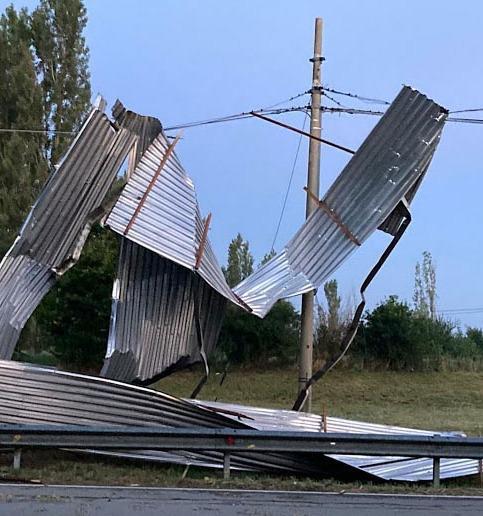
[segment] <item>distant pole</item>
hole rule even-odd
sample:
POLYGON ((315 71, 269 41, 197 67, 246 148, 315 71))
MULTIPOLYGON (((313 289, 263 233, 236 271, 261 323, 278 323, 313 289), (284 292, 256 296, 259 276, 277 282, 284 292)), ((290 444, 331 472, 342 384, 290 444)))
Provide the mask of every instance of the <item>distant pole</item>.
MULTIPOLYGON (((303 389, 307 381, 312 375, 313 347, 313 320, 315 291, 310 292, 302 295, 301 328, 299 363, 299 392, 303 389)), ((313 73, 311 95, 311 110, 310 133, 317 138, 321 138, 321 109, 322 85, 321 81, 322 45, 322 35, 323 25, 322 18, 316 18, 315 23, 314 54, 311 60, 313 64, 313 73)), ((320 165, 321 142, 310 138, 309 145, 308 170, 308 191, 306 203, 306 219, 316 209, 317 205, 310 192, 318 199, 319 195, 320 165)), ((312 407, 312 394, 310 389, 303 410, 310 412, 312 407)))

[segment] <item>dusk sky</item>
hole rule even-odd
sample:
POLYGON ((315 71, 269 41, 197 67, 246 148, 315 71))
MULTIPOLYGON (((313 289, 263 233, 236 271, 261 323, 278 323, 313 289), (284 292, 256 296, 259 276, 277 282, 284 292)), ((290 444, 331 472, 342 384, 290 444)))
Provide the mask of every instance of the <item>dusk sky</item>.
MULTIPOLYGON (((90 67, 93 96, 103 94, 110 106, 119 97, 132 110, 158 117, 165 127, 269 106, 310 89, 314 18, 320 15, 324 21, 323 46, 323 82, 326 87, 392 101, 404 83, 416 88, 448 109, 483 108, 483 69, 481 65, 483 4, 477 0, 456 2, 426 1, 280 1, 112 0, 86 1, 89 19, 86 35, 91 54, 90 67)), ((447 123, 432 165, 412 207, 413 222, 398 247, 366 293, 370 307, 393 293, 411 302, 415 264, 425 249, 431 253, 437 268, 438 309, 483 308, 482 234, 480 227, 483 220, 482 125, 447 123)), ((225 263, 228 243, 239 231, 248 241, 257 262, 270 250, 299 139, 296 134, 254 119, 186 129, 176 151, 195 183, 202 210, 213 214, 210 236, 220 261, 225 263)), ((349 259, 336 274, 344 299, 352 296, 358 303, 358 287, 390 238, 379 232, 349 259)), ((304 216, 308 140, 303 140, 285 215, 275 247, 279 251, 302 223, 304 216)), ((323 116, 323 137, 356 149, 377 121, 377 117, 327 114, 323 116)), ((333 148, 322 147, 321 196, 343 167, 349 156, 333 148)), ((483 310, 476 314, 462 314, 455 318, 463 325, 483 326, 483 310)), ((379 110, 383 106, 337 97, 345 106, 379 110)), ((295 112, 278 118, 301 128, 305 115, 295 112)), ((37 2, 21 0, 13 4, 33 8, 37 2)), ((306 105, 307 95, 285 105, 306 105)), ((11 2, 0 1, 2 10, 11 2)), ((325 105, 334 106, 328 98, 324 100, 325 105)))

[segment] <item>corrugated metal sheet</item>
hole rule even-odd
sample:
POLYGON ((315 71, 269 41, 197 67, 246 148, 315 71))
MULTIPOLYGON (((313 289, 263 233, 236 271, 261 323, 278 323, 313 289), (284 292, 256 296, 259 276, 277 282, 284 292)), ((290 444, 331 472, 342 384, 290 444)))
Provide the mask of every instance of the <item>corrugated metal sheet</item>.
MULTIPOLYGON (((117 425, 140 426, 227 428, 251 428, 242 422, 233 420, 224 415, 163 393, 148 389, 101 378, 64 372, 53 369, 0 360, 0 423, 36 423, 113 426, 117 425)), ((272 453, 233 453, 232 458, 233 467, 264 471, 304 472, 329 474, 332 459, 315 459, 305 456, 289 456, 272 453)), ((215 452, 176 454, 141 450, 131 453, 120 450, 119 455, 124 456, 149 455, 154 460, 162 461, 171 460, 176 456, 175 462, 196 462, 219 465, 223 460, 222 454, 215 452)), ((350 469, 341 466, 340 470, 350 469)))
MULTIPOLYGON (((228 428, 240 428, 266 430, 285 430, 319 432, 324 429, 321 416, 285 410, 269 409, 206 401, 183 400, 157 391, 110 380, 9 361, 0 361, 0 423, 36 423, 112 426, 118 425, 141 426, 228 428)), ((347 478, 377 478, 389 480, 430 480, 432 475, 431 461, 427 459, 410 459, 403 457, 377 457, 309 454, 283 456, 273 453, 232 453, 232 464, 234 468, 264 471, 279 471, 347 478)), ((194 453, 160 452, 151 450, 119 451, 106 454, 147 460, 216 467, 222 465, 222 456, 215 452, 194 453)), ((327 419, 327 431, 332 432, 431 435, 435 432, 360 422, 331 417, 327 419)), ((441 460, 441 479, 478 473, 478 460, 441 460)))
POLYGON ((405 86, 325 195, 323 202, 328 209, 316 209, 297 233, 279 254, 236 287, 234 291, 258 315, 263 317, 278 299, 300 294, 319 287, 357 247, 357 242, 362 243, 379 227, 391 233, 396 231, 402 220, 395 207, 406 195, 410 201, 414 195, 422 177, 426 171, 436 148, 447 116, 447 111, 420 93, 405 86), (346 229, 354 238, 348 239, 346 229))
POLYGON ((134 135, 122 129, 116 130, 105 115, 99 109, 94 108, 70 147, 48 180, 25 222, 17 239, 0 264, 0 358, 10 358, 21 330, 25 323, 54 282, 55 277, 63 273, 76 262, 87 237, 92 223, 103 215, 103 203, 129 150, 134 143, 134 135))
POLYGON ((119 260, 119 280, 115 283, 113 299, 115 303, 106 358, 101 375, 110 378, 141 383, 152 382, 158 377, 201 360, 199 343, 195 325, 195 305, 199 303, 205 350, 209 354, 216 344, 223 319, 226 300, 190 270, 126 240, 123 244, 119 260))
MULTIPOLYGON (((202 240, 203 226, 191 181, 186 175, 174 154, 167 162, 159 179, 128 235, 132 240, 122 236, 117 278, 114 285, 109 341, 102 376, 109 378, 146 384, 166 374, 201 360, 200 349, 208 353, 215 347, 223 319, 225 299, 200 278, 186 258, 195 255, 197 242, 202 240), (179 244, 184 251, 178 254, 178 260, 169 260, 151 250, 157 247, 149 245, 153 239, 159 242, 167 255, 179 244), (199 304, 203 347, 195 328, 195 308, 199 304), (169 195, 171 186, 176 193, 175 198, 169 195)), ((116 226, 122 235, 127 226, 168 148, 169 143, 161 133, 162 129, 159 120, 127 111, 118 100, 112 111, 116 121, 125 127, 129 120, 129 129, 138 136, 137 154, 134 160, 130 180, 122 195, 132 202, 130 214, 124 213, 117 202, 108 218, 108 225, 119 216, 124 217, 124 226, 116 226)), ((207 278, 210 273, 210 264, 216 261, 208 241, 204 251, 207 258, 201 262, 200 275, 207 278)))
POLYGON ((176 263, 196 272, 215 290, 234 303, 239 304, 239 301, 228 286, 208 239, 203 246, 202 237, 204 225, 200 212, 193 183, 184 170, 175 152, 171 153, 165 163, 162 170, 145 200, 140 211, 136 213, 137 208, 145 193, 150 187, 167 153, 170 144, 164 134, 160 133, 143 155, 106 222, 111 229, 138 244, 176 263), (197 254, 202 246, 202 258, 197 269, 197 254))
MULTIPOLYGON (((248 424, 253 428, 260 430, 302 431, 317 432, 324 432, 324 425, 323 418, 319 415, 287 410, 252 407, 237 404, 192 400, 199 406, 204 406, 219 410, 227 416, 236 420, 236 416, 229 413, 238 413, 250 417, 248 424)), ((353 456, 332 454, 327 457, 384 480, 405 481, 427 481, 432 480, 433 468, 433 459, 386 456, 353 456)), ((342 433, 363 433, 393 435, 434 435, 438 432, 387 425, 362 422, 329 416, 326 422, 327 432, 342 433)), ((474 475, 479 472, 479 465, 477 460, 467 459, 441 459, 441 478, 446 479, 474 475)))

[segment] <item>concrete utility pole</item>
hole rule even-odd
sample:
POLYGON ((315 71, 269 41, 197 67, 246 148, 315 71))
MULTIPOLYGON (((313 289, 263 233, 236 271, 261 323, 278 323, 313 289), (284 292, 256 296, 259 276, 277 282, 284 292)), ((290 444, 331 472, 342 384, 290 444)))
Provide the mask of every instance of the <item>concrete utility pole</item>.
MULTIPOLYGON (((303 389, 307 381, 312 375, 313 347, 313 335, 314 291, 302 295, 301 330, 299 364, 299 392, 303 389)), ((322 18, 316 18, 315 23, 314 54, 311 60, 313 64, 313 73, 311 95, 311 114, 310 133, 317 138, 321 137, 321 108, 322 86, 321 81, 322 45, 322 35, 323 25, 322 18)), ((308 189, 306 204, 306 219, 311 214, 313 210, 318 209, 315 200, 309 195, 309 191, 319 199, 320 162, 321 142, 311 138, 309 142, 308 175, 307 185, 308 189)), ((304 408, 310 413, 312 397, 310 390, 304 408)))

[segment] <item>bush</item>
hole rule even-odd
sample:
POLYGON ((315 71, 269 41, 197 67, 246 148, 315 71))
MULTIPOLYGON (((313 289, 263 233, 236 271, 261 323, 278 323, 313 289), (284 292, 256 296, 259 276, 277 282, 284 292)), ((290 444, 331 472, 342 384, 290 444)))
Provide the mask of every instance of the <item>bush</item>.
POLYGON ((254 315, 250 314, 235 306, 228 307, 221 333, 215 359, 237 364, 241 363, 267 366, 267 363, 284 364, 295 362, 297 356, 300 321, 299 315, 291 303, 286 301, 278 301, 264 319, 260 319, 254 315))
POLYGON ((379 305, 371 312, 367 312, 360 326, 352 352, 354 356, 392 370, 438 370, 446 367, 448 363, 458 364, 459 368, 465 360, 472 369, 474 361, 481 362, 483 358, 483 331, 476 329, 469 329, 465 335, 449 321, 442 319, 433 319, 416 313, 404 302, 399 301, 396 296, 392 296, 379 305))

